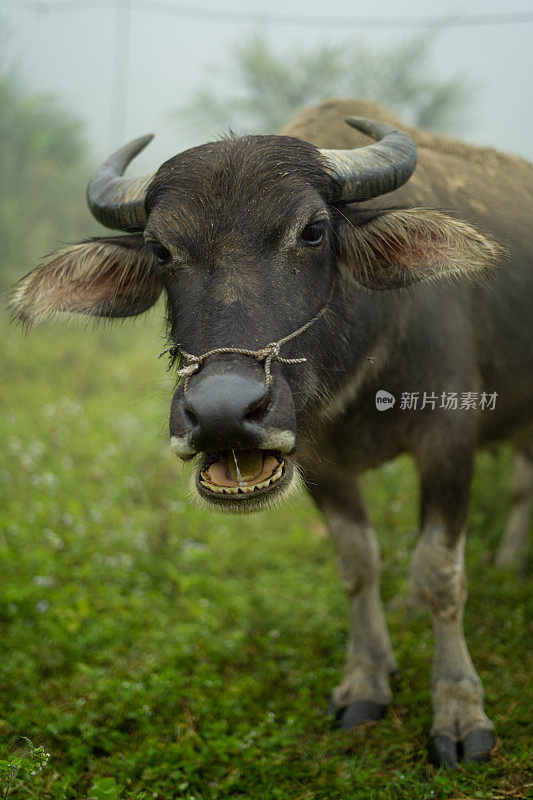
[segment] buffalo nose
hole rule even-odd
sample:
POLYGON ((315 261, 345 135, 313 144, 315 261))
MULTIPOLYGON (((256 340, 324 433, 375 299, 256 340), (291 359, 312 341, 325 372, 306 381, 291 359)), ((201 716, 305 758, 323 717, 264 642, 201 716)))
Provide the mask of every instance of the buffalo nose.
POLYGON ((184 395, 184 406, 192 428, 191 439, 199 449, 210 449, 253 446, 254 440, 261 428, 261 418, 267 407, 267 395, 264 382, 253 377, 228 372, 227 374, 214 374, 201 377, 190 386, 184 395))

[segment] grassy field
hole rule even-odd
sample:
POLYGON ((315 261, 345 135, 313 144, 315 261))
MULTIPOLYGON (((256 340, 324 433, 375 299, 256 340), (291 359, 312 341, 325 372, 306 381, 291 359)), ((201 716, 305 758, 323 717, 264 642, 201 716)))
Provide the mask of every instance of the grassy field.
POLYGON ((465 766, 455 773, 435 770, 425 762, 425 742, 430 725, 429 680, 432 644, 428 618, 396 601, 408 591, 408 563, 416 533, 417 482, 410 460, 403 458, 364 478, 365 489, 385 558, 383 594, 400 669, 392 711, 382 723, 354 733, 332 731, 323 716, 329 692, 340 677, 347 624, 346 607, 324 525, 306 496, 270 513, 240 518, 217 516, 188 504, 188 472, 169 454, 166 424, 172 381, 156 357, 162 345, 158 315, 112 328, 50 325, 26 337, 1 317, 0 454, 0 776, 1 800, 92 798, 99 800, 258 798, 268 800, 333 800, 361 798, 522 798, 533 795, 533 777, 526 769, 531 756, 531 650, 526 629, 533 617, 527 581, 494 569, 491 562, 509 509, 508 474, 510 454, 506 448, 479 456, 470 517, 470 537, 467 553, 470 581, 466 627, 471 653, 485 686, 488 712, 498 726, 499 748, 490 764, 465 766), (51 755, 40 771, 35 762, 44 760, 22 737, 51 755))

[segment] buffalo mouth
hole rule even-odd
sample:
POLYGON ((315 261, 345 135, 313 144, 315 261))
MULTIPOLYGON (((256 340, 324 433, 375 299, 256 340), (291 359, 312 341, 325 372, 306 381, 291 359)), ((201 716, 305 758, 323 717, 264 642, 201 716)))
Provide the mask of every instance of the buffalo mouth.
POLYGON ((196 475, 196 487, 201 497, 209 503, 225 507, 233 511, 246 511, 263 506, 277 495, 289 486, 293 473, 293 465, 286 455, 278 451, 264 450, 250 450, 238 449, 202 454, 196 475))

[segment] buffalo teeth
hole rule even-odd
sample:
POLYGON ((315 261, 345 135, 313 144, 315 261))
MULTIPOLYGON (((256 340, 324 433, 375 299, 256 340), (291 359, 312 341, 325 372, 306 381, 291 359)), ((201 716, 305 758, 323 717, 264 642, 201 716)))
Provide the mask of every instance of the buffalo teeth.
POLYGON ((279 465, 270 477, 258 483, 251 486, 244 485, 233 487, 224 487, 215 485, 210 482, 207 473, 203 471, 200 473, 201 477, 200 483, 210 490, 220 494, 248 494, 252 493, 256 490, 265 488, 280 479, 283 473, 284 464, 279 464, 279 465))
POLYGON ((223 494, 223 488, 214 485, 202 480, 201 483, 212 491, 223 494))

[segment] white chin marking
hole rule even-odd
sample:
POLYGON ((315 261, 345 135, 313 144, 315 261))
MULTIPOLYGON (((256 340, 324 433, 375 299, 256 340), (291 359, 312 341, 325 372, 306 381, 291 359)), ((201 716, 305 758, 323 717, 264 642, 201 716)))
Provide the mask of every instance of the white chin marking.
POLYGON ((275 430, 266 433, 260 444, 260 448, 264 450, 278 450, 284 453, 289 453, 294 449, 295 443, 295 436, 293 432, 289 430, 275 430))
POLYGON ((192 449, 188 443, 185 437, 170 436, 170 448, 173 453, 180 458, 184 458, 186 459, 190 458, 194 455, 196 451, 192 449))

